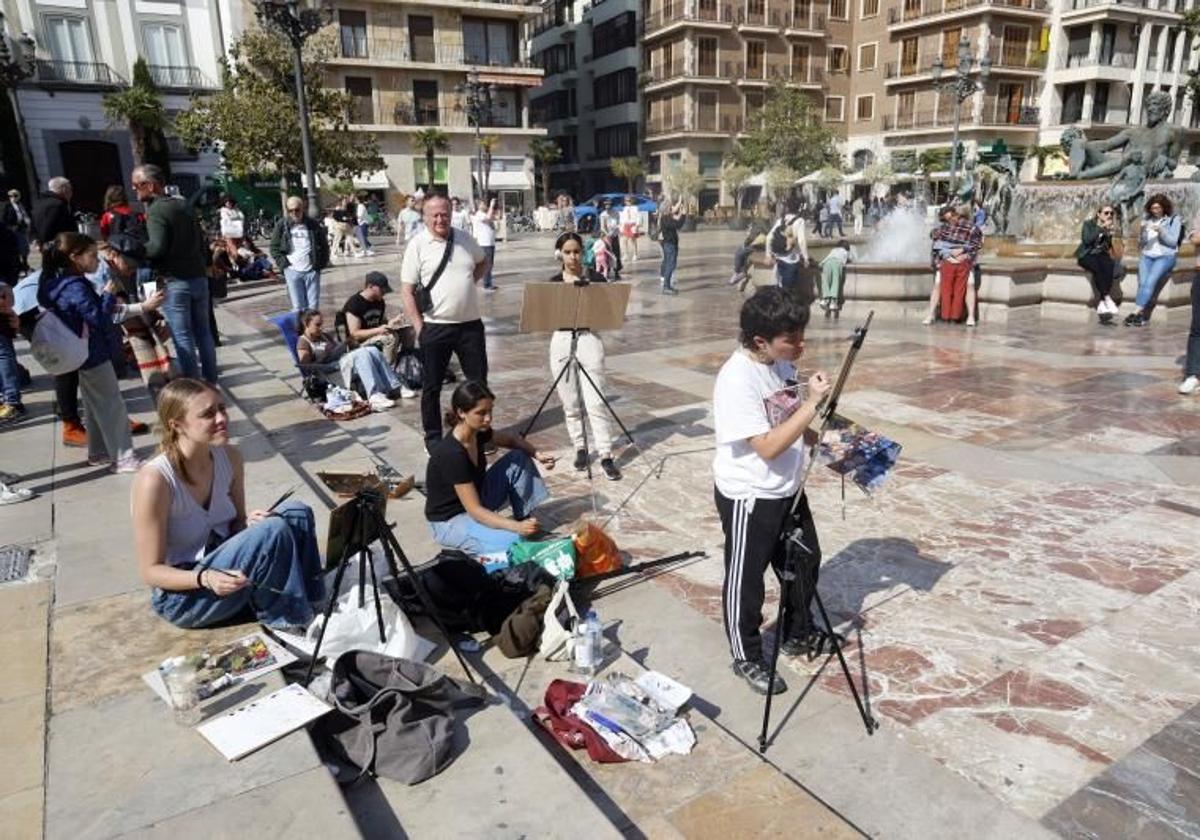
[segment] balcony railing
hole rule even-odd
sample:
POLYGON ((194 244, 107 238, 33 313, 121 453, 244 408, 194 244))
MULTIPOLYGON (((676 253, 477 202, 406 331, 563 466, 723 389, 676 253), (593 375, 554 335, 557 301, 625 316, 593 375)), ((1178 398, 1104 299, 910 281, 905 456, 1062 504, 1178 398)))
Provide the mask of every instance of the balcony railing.
POLYGON ((1186 9, 1186 0, 1070 0, 1063 8, 1063 12, 1091 9, 1107 6, 1117 6, 1182 14, 1186 9))
POLYGON ((80 62, 38 59, 35 68, 35 80, 41 82, 114 87, 125 85, 125 80, 115 73, 107 64, 99 62, 80 62))
MULTIPOLYGON (((468 128, 473 126, 465 111, 451 107, 415 106, 410 103, 402 102, 389 109, 381 109, 377 112, 365 102, 362 107, 352 107, 346 118, 353 124, 366 124, 408 126, 432 126, 454 128, 468 128)), ((481 123, 482 128, 517 128, 522 127, 519 116, 493 115, 481 123)))
POLYGON ((203 74, 197 67, 191 66, 156 65, 147 65, 153 82, 161 88, 188 89, 211 89, 215 87, 214 82, 203 74))
POLYGON ((823 79, 823 71, 817 68, 792 67, 786 63, 769 63, 748 69, 743 62, 735 61, 690 63, 684 59, 676 59, 668 64, 653 65, 647 75, 647 79, 651 84, 678 78, 708 78, 739 82, 744 81, 779 81, 800 84, 820 84, 823 79))
POLYGON ((1082 68, 1104 66, 1119 69, 1133 69, 1136 65, 1136 53, 1113 53, 1112 55, 1095 57, 1085 54, 1068 54, 1061 57, 1058 63, 1058 69, 1082 68))
POLYGON ((905 1, 903 5, 889 9, 888 16, 889 24, 908 22, 960 11, 976 9, 980 11, 1009 9, 1042 12, 1049 12, 1049 0, 921 0, 911 3, 905 1))
POLYGON ((994 68, 1040 70, 1045 68, 1046 62, 1046 53, 1039 51, 1037 42, 1007 43, 1000 42, 992 45, 988 54, 994 68))
POLYGON ((653 136, 686 131, 692 131, 731 134, 743 133, 746 129, 746 120, 741 113, 730 113, 726 111, 705 111, 697 107, 692 114, 682 113, 663 118, 652 119, 647 122, 646 136, 653 136))
MULTIPOLYGON (((1036 129, 1039 121, 1039 112, 1036 107, 1022 106, 1017 112, 1013 112, 1006 103, 1002 103, 994 97, 984 98, 984 105, 980 119, 976 120, 968 116, 964 115, 959 124, 964 127, 979 126, 1023 126, 1036 129)), ((885 131, 937 128, 952 129, 954 124, 953 109, 947 108, 941 111, 928 110, 896 115, 883 115, 883 127, 885 131)))
POLYGON ((721 23, 782 29, 823 30, 826 15, 814 12, 811 6, 790 10, 751 11, 726 5, 707 8, 680 3, 647 14, 643 20, 643 32, 650 33, 675 23, 721 23))
POLYGON ((447 46, 425 41, 412 44, 408 40, 372 38, 366 41, 342 42, 340 53, 343 58, 370 59, 383 61, 416 62, 454 66, 536 67, 532 60, 515 55, 501 56, 482 55, 475 51, 468 51, 460 46, 447 46))

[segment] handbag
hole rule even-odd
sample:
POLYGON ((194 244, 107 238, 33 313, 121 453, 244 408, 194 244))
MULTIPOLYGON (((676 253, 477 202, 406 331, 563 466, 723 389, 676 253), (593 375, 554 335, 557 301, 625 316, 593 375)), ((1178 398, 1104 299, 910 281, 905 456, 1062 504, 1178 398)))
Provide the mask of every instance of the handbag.
POLYGON ((328 701, 335 710, 318 721, 313 730, 336 764, 356 777, 338 780, 344 784, 370 774, 414 785, 442 771, 458 757, 454 749, 455 710, 482 704, 486 695, 478 686, 461 683, 422 663, 364 651, 349 651, 338 657, 333 666, 328 701))
POLYGON ((441 260, 427 285, 418 282, 414 289, 414 297, 419 312, 423 314, 433 309, 432 291, 442 275, 448 263, 454 247, 454 231, 452 227, 449 233, 441 260))
POLYGON ((52 310, 43 309, 38 316, 30 338, 31 353, 47 373, 56 376, 71 373, 80 369, 87 360, 89 352, 88 328, 85 322, 81 334, 76 335, 66 323, 52 310))
POLYGON ((572 623, 578 623, 580 616, 569 594, 569 585, 567 581, 563 581, 558 584, 545 611, 541 638, 539 646, 539 654, 549 661, 570 661, 573 652, 574 642, 572 623), (559 615, 564 608, 566 612, 566 626, 559 615))

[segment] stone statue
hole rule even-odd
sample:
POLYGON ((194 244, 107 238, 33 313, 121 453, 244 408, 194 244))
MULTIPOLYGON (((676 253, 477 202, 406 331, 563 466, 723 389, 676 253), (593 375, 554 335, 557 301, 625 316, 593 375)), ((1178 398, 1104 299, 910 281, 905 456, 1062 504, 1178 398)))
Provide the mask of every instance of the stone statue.
POLYGON ((1128 212, 1143 194, 1145 182, 1151 178, 1172 176, 1178 163, 1182 146, 1182 131, 1167 121, 1173 105, 1170 95, 1164 91, 1155 91, 1147 97, 1147 125, 1132 126, 1105 140, 1087 141, 1082 129, 1072 126, 1064 130, 1060 142, 1069 164, 1069 179, 1077 180, 1113 177, 1107 200, 1120 203, 1128 212))
POLYGON ((1018 177, 1018 168, 1011 155, 1005 154, 991 166, 996 174, 992 187, 984 202, 989 217, 992 221, 996 232, 1003 235, 1008 233, 1009 219, 1015 189, 1018 177))
POLYGON ((963 167, 957 189, 957 199, 961 202, 971 202, 975 196, 976 190, 976 175, 977 159, 972 157, 966 159, 963 163, 963 167))

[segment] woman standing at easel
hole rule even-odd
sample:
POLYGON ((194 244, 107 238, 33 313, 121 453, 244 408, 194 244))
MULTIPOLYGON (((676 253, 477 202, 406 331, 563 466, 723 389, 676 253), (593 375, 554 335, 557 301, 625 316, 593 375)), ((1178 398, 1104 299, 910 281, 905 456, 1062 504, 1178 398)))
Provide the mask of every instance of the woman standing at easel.
MULTIPOLYGON (((576 453, 573 465, 579 471, 587 470, 589 455, 585 442, 579 394, 582 390, 584 405, 602 470, 609 480, 619 480, 622 476, 612 457, 612 436, 606 408, 601 397, 604 387, 604 346, 599 334, 587 329, 576 330, 576 358, 591 379, 591 383, 576 383, 571 372, 558 380, 557 392, 563 405, 565 423, 576 453)), ((580 286, 607 281, 603 275, 583 265, 583 240, 577 233, 569 232, 561 234, 554 245, 561 257, 563 269, 548 279, 552 282, 572 283, 580 286)), ((572 342, 572 329, 559 329, 552 334, 549 350, 551 375, 556 377, 569 360, 572 342)))

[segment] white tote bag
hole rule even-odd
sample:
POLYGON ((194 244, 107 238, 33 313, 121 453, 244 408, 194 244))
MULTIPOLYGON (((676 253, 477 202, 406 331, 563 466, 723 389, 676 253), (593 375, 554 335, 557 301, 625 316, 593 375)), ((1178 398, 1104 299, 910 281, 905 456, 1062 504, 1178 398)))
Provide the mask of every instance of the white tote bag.
POLYGON ((544 616, 543 629, 538 652, 546 659, 552 661, 569 661, 572 653, 574 638, 572 631, 572 618, 576 624, 579 620, 579 614, 569 594, 569 581, 559 581, 544 616), (564 608, 566 609, 568 626, 564 627, 558 613, 564 608))
POLYGON ((30 339, 32 355, 48 374, 57 376, 73 372, 80 369, 87 360, 88 352, 88 328, 84 323, 82 335, 77 335, 51 310, 42 310, 38 317, 30 339))
MULTIPOLYGON (((435 649, 434 643, 417 634, 403 611, 390 599, 381 594, 381 603, 387 642, 380 644, 373 592, 368 587, 363 607, 358 607, 358 588, 353 585, 343 592, 330 619, 321 646, 320 657, 331 662, 344 652, 352 650, 371 651, 394 657, 421 662, 435 649)), ((325 616, 319 614, 309 626, 305 636, 311 652, 325 616)))

